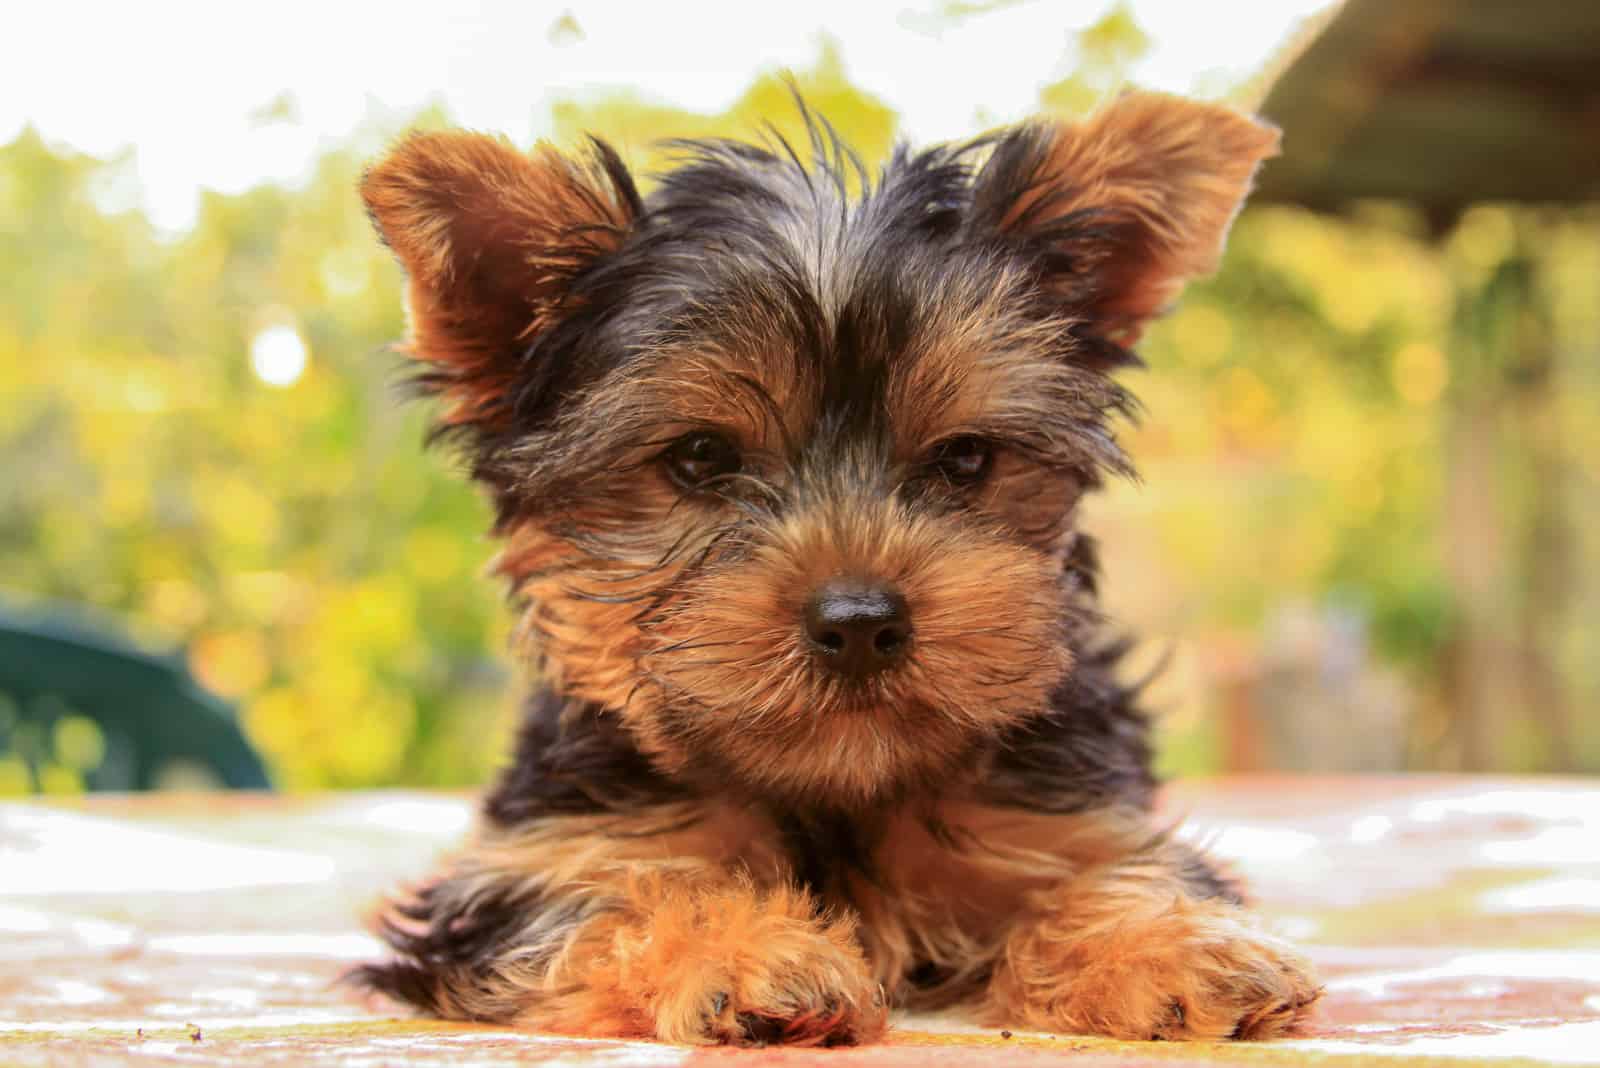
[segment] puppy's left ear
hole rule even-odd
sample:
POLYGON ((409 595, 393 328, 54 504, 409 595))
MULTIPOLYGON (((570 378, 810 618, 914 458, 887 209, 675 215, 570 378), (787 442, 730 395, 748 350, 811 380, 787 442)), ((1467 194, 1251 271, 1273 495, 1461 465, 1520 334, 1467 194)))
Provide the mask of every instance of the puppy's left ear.
POLYGON ((501 430, 511 421, 520 385, 532 373, 527 358, 531 345, 581 303, 573 288, 581 274, 623 242, 642 209, 636 188, 616 152, 596 139, 583 154, 568 156, 543 143, 527 154, 500 138, 462 131, 412 134, 366 171, 360 190, 371 219, 409 277, 410 354, 422 364, 421 383, 447 401, 444 423, 489 432, 501 430))
POLYGON ((1187 280, 1215 271, 1229 227, 1250 188, 1259 162, 1276 154, 1280 138, 1277 129, 1228 108, 1155 93, 1127 93, 1081 123, 1031 123, 1002 134, 974 182, 973 224, 1006 240, 1031 246, 1038 254, 1046 287, 1071 311, 1117 342, 1132 343, 1147 320, 1174 301, 1187 280))

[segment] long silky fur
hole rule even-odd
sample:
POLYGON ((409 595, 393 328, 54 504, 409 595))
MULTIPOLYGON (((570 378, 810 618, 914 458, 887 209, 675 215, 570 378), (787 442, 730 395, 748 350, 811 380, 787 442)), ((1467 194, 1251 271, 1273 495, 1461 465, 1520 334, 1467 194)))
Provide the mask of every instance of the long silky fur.
POLYGON ((960 145, 897 149, 876 176, 808 109, 808 144, 695 141, 674 145, 675 165, 642 197, 616 152, 597 140, 575 157, 462 132, 410 136, 367 172, 362 191, 374 221, 409 276, 417 383, 444 402, 438 434, 456 446, 495 505, 496 563, 521 616, 515 644, 542 672, 514 750, 468 842, 422 885, 394 896, 373 922, 394 956, 352 974, 358 984, 436 1014, 587 1034, 633 1034, 687 1042, 829 1044, 877 1038, 891 1005, 972 1004, 991 1020, 1136 1037, 1267 1037, 1296 1025, 1317 994, 1304 961, 1253 925, 1235 879, 1154 819, 1149 719, 1118 666, 1127 645, 1100 620, 1093 541, 1077 529, 1079 498, 1132 468, 1115 435, 1136 404, 1113 373, 1138 364, 1132 343, 1188 279, 1214 268, 1228 226, 1277 132, 1220 107, 1137 93, 1076 124, 1033 122, 960 145), (799 622, 813 591, 840 575, 893 583, 907 606, 913 640, 902 663, 863 682, 834 674, 809 647, 799 622), (715 432, 739 451, 739 468, 692 487, 668 470, 675 441, 715 432), (951 441, 974 439, 991 449, 981 482, 957 482, 937 460, 951 441))

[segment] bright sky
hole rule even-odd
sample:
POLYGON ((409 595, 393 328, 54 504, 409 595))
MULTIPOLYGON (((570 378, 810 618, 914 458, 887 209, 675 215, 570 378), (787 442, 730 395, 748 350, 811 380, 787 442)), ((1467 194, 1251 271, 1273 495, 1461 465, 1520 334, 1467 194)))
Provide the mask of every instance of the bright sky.
MULTIPOLYGON (((461 124, 530 140, 542 132, 552 99, 624 86, 695 111, 723 110, 762 70, 810 67, 825 33, 838 41, 849 76, 901 113, 903 134, 918 142, 964 137, 991 124, 1024 118, 1036 107, 1038 88, 1068 72, 1072 35, 1105 13, 1110 0, 1019 0, 975 17, 935 24, 938 0, 796 0, 717 3, 688 0, 524 0, 520 2, 281 0, 268 6, 220 2, 51 0, 9 20, 13 36, 0 67, 0 144, 31 122, 49 141, 101 156, 133 147, 146 208, 163 228, 190 223, 201 187, 235 192, 263 180, 293 180, 303 175, 321 143, 337 141, 368 117, 401 118, 438 99, 461 124), (296 122, 261 124, 250 118, 286 92, 293 98, 296 122), (580 38, 551 29, 569 11, 583 30, 580 38)), ((1331 0, 1266 0, 1220 4, 1191 0, 1133 0, 1131 7, 1153 44, 1133 79, 1149 87, 1192 93, 1236 82, 1258 69, 1303 20, 1331 0)))

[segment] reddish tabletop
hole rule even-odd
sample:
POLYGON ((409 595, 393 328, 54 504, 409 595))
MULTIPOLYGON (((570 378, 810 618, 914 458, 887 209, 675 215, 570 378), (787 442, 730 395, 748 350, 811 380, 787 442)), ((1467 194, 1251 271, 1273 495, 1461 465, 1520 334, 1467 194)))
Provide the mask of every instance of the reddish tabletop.
POLYGON ((361 1003, 329 983, 344 967, 378 952, 356 918, 383 888, 423 871, 468 825, 470 802, 458 797, 400 793, 302 798, 156 795, 0 805, 0 1065, 153 1064, 558 1064, 568 1066, 681 1065, 1033 1065, 1451 1063, 1600 1063, 1600 783, 1578 780, 1272 778, 1190 784, 1168 792, 1166 807, 1247 876, 1274 927, 1307 946, 1328 985, 1315 1028, 1305 1037, 1276 1043, 1199 1045, 1127 1043, 1025 1032, 1006 1037, 953 1018, 901 1017, 887 1045, 843 1051, 707 1050, 635 1042, 583 1041, 399 1018, 386 1006, 361 1003))

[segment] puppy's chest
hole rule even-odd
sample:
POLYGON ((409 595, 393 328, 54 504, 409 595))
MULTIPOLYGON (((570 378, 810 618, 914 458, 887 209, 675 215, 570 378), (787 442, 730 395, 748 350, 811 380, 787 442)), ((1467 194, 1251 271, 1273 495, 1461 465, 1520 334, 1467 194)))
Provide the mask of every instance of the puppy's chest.
POLYGON ((1073 863, 1057 849, 1056 835, 1036 818, 978 806, 944 803, 866 814, 780 812, 773 821, 789 878, 813 894, 823 907, 850 910, 868 925, 919 926, 949 923, 968 931, 998 923, 1021 907, 1023 894, 1067 877, 1073 863))
POLYGON ((772 814, 773 831, 791 879, 819 899, 831 902, 850 898, 853 888, 864 880, 870 882, 881 865, 878 854, 888 823, 880 814, 863 814, 780 808, 772 814))

